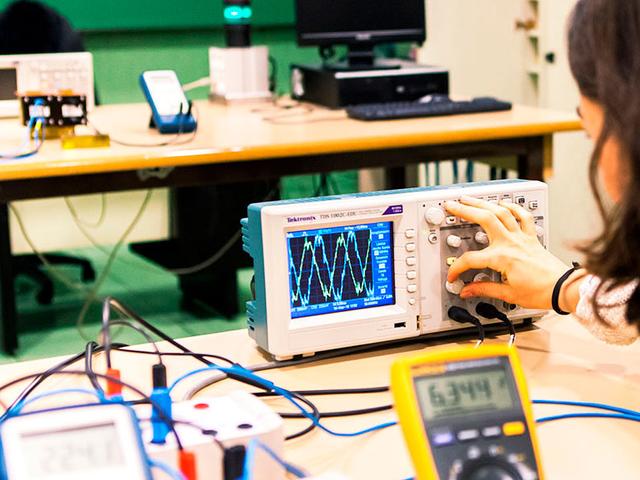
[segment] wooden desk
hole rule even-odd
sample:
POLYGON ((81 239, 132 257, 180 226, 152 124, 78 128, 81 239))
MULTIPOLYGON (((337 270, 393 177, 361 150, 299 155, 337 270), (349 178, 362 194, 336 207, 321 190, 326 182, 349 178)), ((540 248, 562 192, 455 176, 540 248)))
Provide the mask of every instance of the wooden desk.
MULTIPOLYGON (((640 344, 622 348, 607 345, 595 339, 572 319, 553 315, 537 323, 536 329, 518 334, 517 342, 532 398, 602 402, 637 410, 637 399, 640 394, 640 344)), ((636 478, 639 464, 635 439, 640 438, 640 423, 600 419, 562 420, 538 426, 543 465, 548 479, 601 480, 605 478, 625 479, 636 478)), ((391 428, 359 438, 336 438, 319 431, 285 444, 285 453, 288 460, 316 474, 329 470, 340 471, 355 479, 399 479, 413 476, 411 465, 399 427, 391 428)), ((426 348, 439 348, 443 345, 423 343, 266 372, 264 376, 289 389, 346 388, 388 385, 390 365, 398 356, 418 353, 426 348)), ((194 350, 226 355, 247 365, 265 362, 243 330, 186 339, 184 343, 194 350)), ((123 379, 149 390, 149 368, 155 357, 116 353, 113 362, 123 369, 123 379)), ((390 402, 390 394, 314 397, 322 411, 382 405, 390 402)), ((391 411, 371 415, 325 420, 325 424, 336 430, 346 432, 368 427, 395 418, 391 411)), ((0 383, 29 372, 40 371, 54 364, 54 359, 0 366, 0 383)), ((190 359, 166 357, 170 379, 201 364, 190 359)), ((46 390, 87 384, 85 379, 60 377, 46 381, 46 390)), ((230 380, 203 391, 202 396, 219 394, 242 387, 230 380)), ((578 409, 535 406, 534 413, 539 417, 578 409)), ((306 424, 300 420, 285 420, 286 431, 294 432, 306 424)), ((176 391, 177 399, 199 381, 195 379, 176 391)), ((0 397, 5 403, 13 398, 5 391, 0 397)), ((274 408, 281 409, 285 403, 273 400, 274 408)), ((487 342, 505 342, 507 337, 500 337, 487 342)), ((171 349, 162 343, 162 350, 171 349)))
MULTIPOLYGON (((5 351, 12 352, 18 347, 7 207, 8 201, 137 189, 207 185, 276 178, 286 175, 345 170, 367 167, 384 167, 391 170, 389 187, 403 186, 404 178, 403 166, 442 159, 515 156, 518 160, 519 177, 530 179, 544 179, 544 168, 551 168, 551 147, 553 133, 580 129, 580 123, 575 115, 516 105, 512 111, 436 118, 378 122, 362 122, 348 119, 344 112, 315 108, 311 111, 301 109, 281 110, 267 104, 226 107, 197 101, 199 128, 194 141, 187 144, 143 148, 114 145, 110 148, 62 151, 57 141, 47 142, 37 156, 24 160, 3 162, 0 166, 0 319, 0 344, 5 351)), ((100 130, 129 143, 153 144, 167 139, 148 130, 149 109, 146 104, 99 106, 90 117, 92 124, 100 130)), ((0 150, 22 143, 23 128, 14 120, 2 120, 0 124, 0 150)))

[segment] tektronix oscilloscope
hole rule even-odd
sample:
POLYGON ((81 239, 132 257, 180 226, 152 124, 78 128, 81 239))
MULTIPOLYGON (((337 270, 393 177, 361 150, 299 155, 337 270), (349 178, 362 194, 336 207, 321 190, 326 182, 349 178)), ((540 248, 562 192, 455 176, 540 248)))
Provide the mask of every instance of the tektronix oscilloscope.
MULTIPOLYGON (((466 251, 484 248, 488 243, 487 235, 479 227, 447 214, 442 203, 468 195, 494 202, 511 201, 519 204, 534 214, 539 239, 544 245, 548 240, 547 186, 542 182, 508 180, 492 182, 336 196, 302 200, 269 202, 249 205, 248 218, 242 221, 244 249, 253 257, 255 273, 255 299, 247 303, 249 333, 261 348, 279 359, 326 350, 454 331, 469 327, 449 318, 450 307, 460 307, 474 313, 479 299, 462 300, 458 295, 464 284, 474 281, 500 281, 499 273, 488 270, 466 272, 455 285, 446 282, 448 269, 454 260, 466 251)), ((498 301, 483 299, 505 313, 513 321, 523 321, 542 316, 544 312, 528 310, 498 301)), ((500 321, 481 318, 487 324, 500 321)))

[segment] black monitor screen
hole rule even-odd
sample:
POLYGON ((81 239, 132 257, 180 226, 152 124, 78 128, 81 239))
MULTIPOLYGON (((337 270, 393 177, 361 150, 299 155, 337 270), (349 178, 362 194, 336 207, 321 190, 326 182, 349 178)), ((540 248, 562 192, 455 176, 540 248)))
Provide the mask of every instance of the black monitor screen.
POLYGON ((298 42, 302 45, 321 45, 388 42, 397 41, 425 41, 425 0, 296 0, 296 11, 298 42))
POLYGON ((8 68, 0 67, 0 101, 9 100, 16 100, 17 80, 16 68, 8 68))

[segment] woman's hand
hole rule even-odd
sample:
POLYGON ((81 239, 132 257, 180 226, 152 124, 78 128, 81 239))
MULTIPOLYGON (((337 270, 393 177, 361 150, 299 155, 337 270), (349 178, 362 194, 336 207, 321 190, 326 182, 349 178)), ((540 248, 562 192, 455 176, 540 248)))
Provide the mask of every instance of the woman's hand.
MULTIPOLYGON (((445 202, 445 208, 449 213, 481 226, 489 237, 490 245, 483 250, 466 252, 455 261, 449 270, 448 281, 453 283, 464 271, 487 268, 502 273, 503 283, 485 282, 474 282, 464 287, 460 294, 461 298, 480 297, 495 298, 527 308, 550 309, 553 289, 558 279, 570 268, 543 247, 538 239, 533 215, 522 207, 513 203, 503 202, 496 204, 469 197, 463 197, 459 202, 445 202)), ((561 293, 560 307, 572 310, 576 307, 564 299, 561 293)))

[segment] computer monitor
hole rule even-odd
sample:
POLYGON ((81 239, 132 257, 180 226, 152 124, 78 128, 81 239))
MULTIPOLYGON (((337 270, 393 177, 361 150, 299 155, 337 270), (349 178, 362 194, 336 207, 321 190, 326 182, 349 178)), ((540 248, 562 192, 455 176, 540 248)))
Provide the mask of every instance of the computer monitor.
POLYGON ((349 50, 348 57, 349 65, 353 67, 362 66, 373 66, 374 62, 373 48, 376 44, 394 42, 423 42, 426 38, 425 0, 296 0, 296 25, 298 44, 302 46, 313 46, 326 47, 336 45, 346 45, 349 50))

